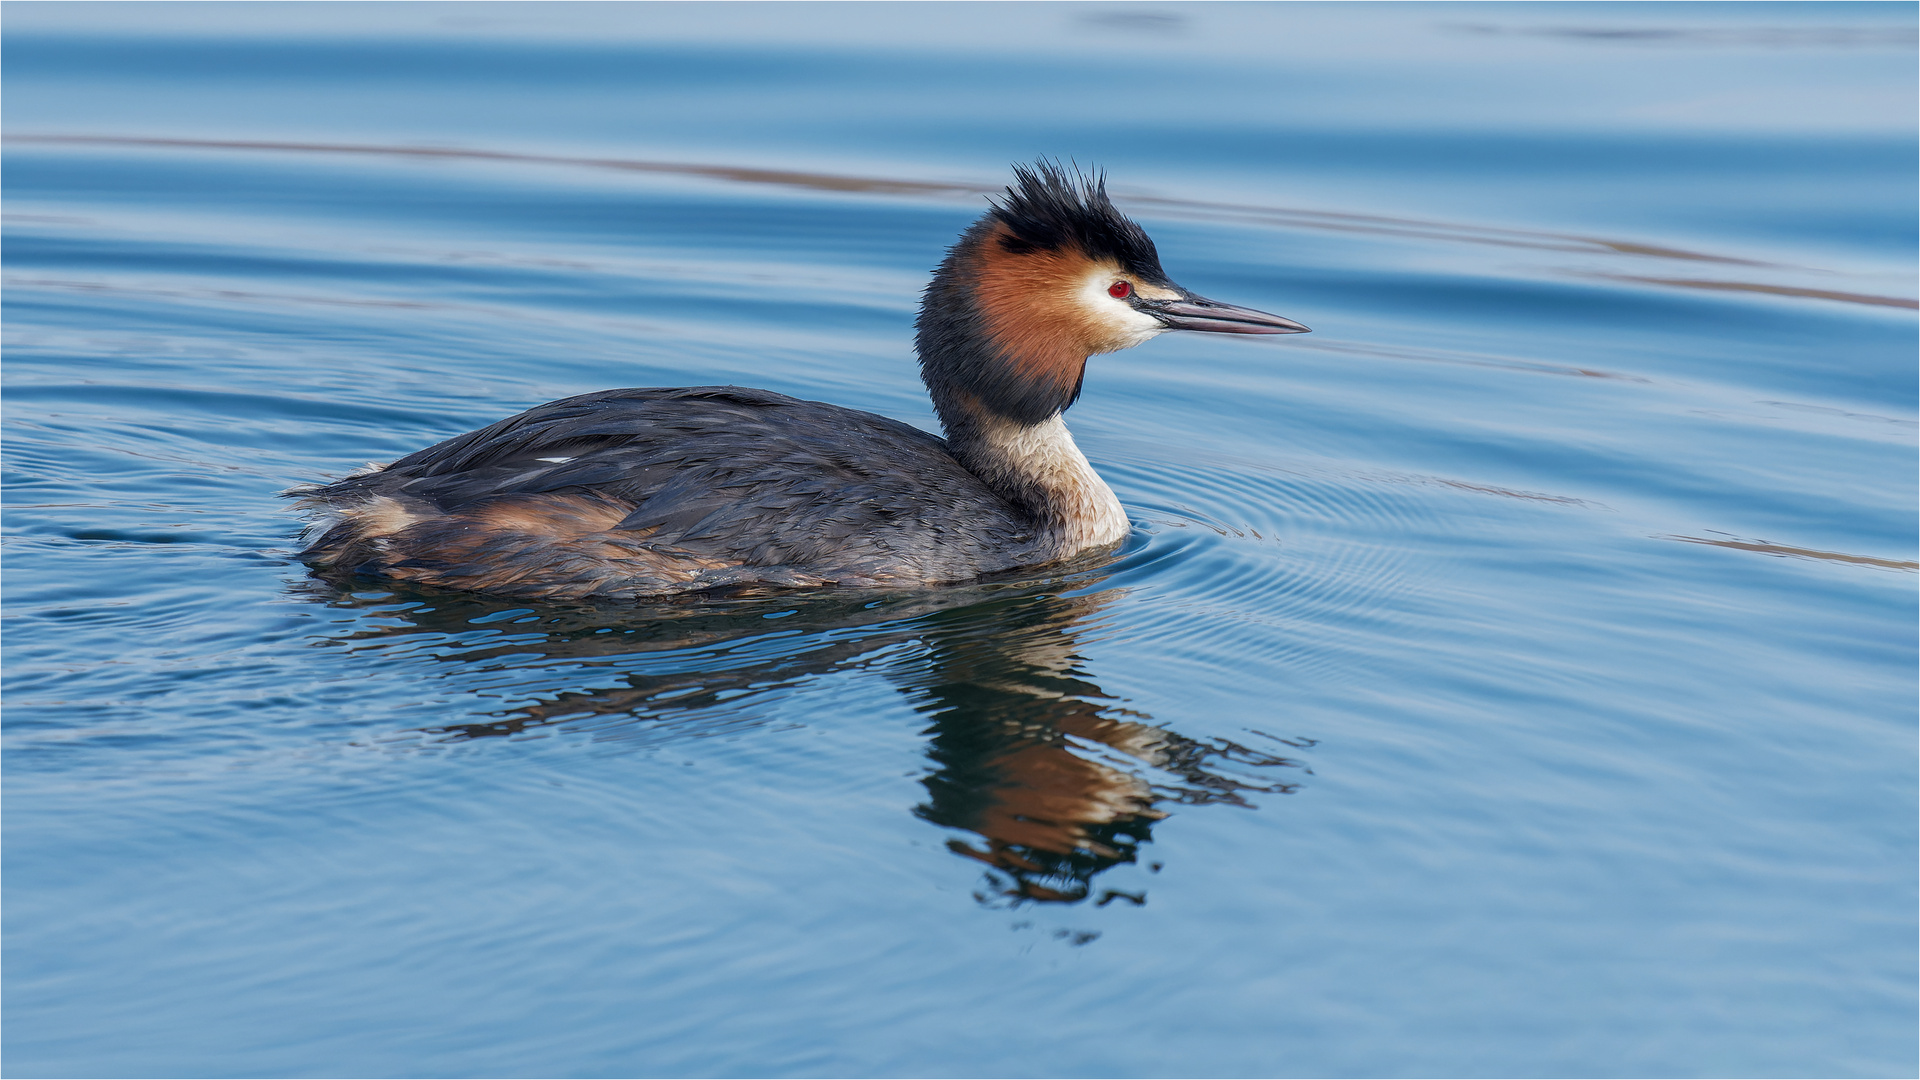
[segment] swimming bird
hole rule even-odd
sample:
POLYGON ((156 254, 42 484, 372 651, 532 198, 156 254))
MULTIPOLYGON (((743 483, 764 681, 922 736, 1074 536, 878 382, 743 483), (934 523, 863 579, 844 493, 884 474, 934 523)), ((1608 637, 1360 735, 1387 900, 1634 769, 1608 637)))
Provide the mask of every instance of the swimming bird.
POLYGON ((735 386, 609 390, 556 400, 356 475, 287 491, 312 520, 302 557, 320 570, 517 598, 575 601, 632 600, 737 586, 910 586, 957 582, 1114 548, 1130 531, 1126 512, 1072 440, 1061 414, 1080 397, 1088 357, 1131 347, 1172 329, 1239 334, 1296 334, 1309 329, 1289 319, 1200 297, 1167 278, 1149 235, 1112 205, 1101 174, 1084 175, 1044 160, 1014 169, 1015 181, 950 249, 925 291, 915 328, 921 373, 946 437, 871 413, 735 386))

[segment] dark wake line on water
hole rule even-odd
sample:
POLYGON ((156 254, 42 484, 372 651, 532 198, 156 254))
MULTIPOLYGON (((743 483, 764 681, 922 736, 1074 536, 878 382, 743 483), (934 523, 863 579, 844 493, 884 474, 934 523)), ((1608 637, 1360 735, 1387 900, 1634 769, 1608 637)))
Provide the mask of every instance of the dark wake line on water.
POLYGON ((1001 186, 946 182, 894 180, 799 171, 610 158, 579 157, 470 149, 359 144, 116 136, 40 134, 7 136, 5 141, 50 144, 147 146, 186 149, 221 149, 251 151, 328 153, 401 156, 583 166, 641 172, 699 176, 738 182, 793 186, 819 190, 892 194, 997 194, 1001 186))
POLYGON ((1784 401, 1764 400, 1755 403, 1798 411, 1840 417, 1846 419, 1886 425, 1908 429, 1920 427, 1920 421, 1868 413, 1855 412, 1823 406, 1784 401))
POLYGON ((1193 208, 1224 212, 1206 218, 1210 220, 1252 220, 1275 226, 1313 228, 1329 231, 1378 234, 1540 250, 1631 255, 1741 266, 1774 267, 1778 264, 1627 241, 1617 241, 1589 236, 1478 225, 1468 225, 1342 212, 1304 210, 1133 195, 1127 201, 1182 209, 1193 208))
POLYGON ((1343 341, 1336 338, 1292 343, 1297 347, 1342 354, 1501 369, 1533 373, 1648 383, 1653 381, 1641 376, 1581 367, 1446 351, 1343 341))
MULTIPOLYGON (((7 142, 39 144, 155 147, 160 148, 371 155, 575 166, 657 174, 695 176, 732 182, 773 185, 831 192, 954 197, 995 195, 1002 189, 998 184, 890 179, 801 171, 634 159, 565 156, 473 149, 366 144, 91 135, 26 134, 5 136, 7 142)), ((1190 218, 1251 220, 1270 225, 1355 233, 1368 233, 1516 248, 1634 256, 1738 266, 1773 267, 1777 264, 1664 246, 1581 235, 1352 213, 1190 200, 1128 192, 1121 200, 1190 218)), ((1786 295, 1912 307, 1916 301, 1835 292, 1755 285, 1751 289, 1786 295)), ((1665 279, 1640 278, 1647 283, 1669 284, 1665 279)))
POLYGON ((192 300, 261 301, 357 307, 392 308, 423 310, 473 310, 497 313, 500 309, 430 302, 267 293, 227 289, 199 288, 181 288, 171 289, 120 285, 111 283, 65 279, 9 277, 0 280, 0 285, 9 288, 39 288, 134 296, 153 296, 192 300))
POLYGON ((1829 300, 1875 306, 1882 306, 1908 309, 1920 309, 1920 300, 1836 291, 1748 282, 1648 277, 1630 275, 1594 274, 1589 276, 1620 281, 1708 291, 1734 291, 1829 300))
POLYGON ((1525 36, 1614 45, 1669 46, 1691 48, 1707 47, 1814 48, 1913 48, 1920 30, 1910 26, 1813 26, 1703 27, 1564 26, 1522 26, 1476 23, 1450 23, 1437 26, 1442 31, 1483 36, 1525 36))
POLYGON ((1680 535, 1660 535, 1655 538, 1755 552, 1772 556, 1810 559, 1845 563, 1899 571, 1920 571, 1920 562, 1893 560, 1843 553, 1801 548, 1756 541, 1705 538, 1680 535))
POLYGON ((1611 511, 1611 507, 1585 499, 1479 484, 1437 476, 1414 476, 1401 480, 1388 481, 1431 484, 1461 490, 1520 500, 1611 511))

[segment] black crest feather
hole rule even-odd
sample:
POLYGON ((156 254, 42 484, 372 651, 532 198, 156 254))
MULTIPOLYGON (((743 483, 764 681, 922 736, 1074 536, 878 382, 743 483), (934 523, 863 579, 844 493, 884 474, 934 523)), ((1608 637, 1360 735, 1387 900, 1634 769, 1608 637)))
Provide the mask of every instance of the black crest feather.
POLYGON ((1010 233, 1001 243, 1012 254, 1075 247, 1090 257, 1114 259, 1127 270, 1156 281, 1164 278, 1153 242, 1143 229, 1116 209, 1106 193, 1104 172, 1096 171, 1089 175, 1042 157, 1032 166, 1014 165, 1015 182, 1001 199, 993 201, 993 217, 1005 225, 1010 233))

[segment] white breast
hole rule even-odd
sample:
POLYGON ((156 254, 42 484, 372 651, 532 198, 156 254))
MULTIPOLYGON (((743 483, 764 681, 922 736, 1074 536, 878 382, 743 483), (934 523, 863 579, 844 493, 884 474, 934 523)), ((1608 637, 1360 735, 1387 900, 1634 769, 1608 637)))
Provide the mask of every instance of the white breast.
POLYGON ((1125 512, 1110 487, 1099 477, 1073 440, 1060 415, 1035 425, 1023 426, 1010 423, 996 425, 987 433, 984 442, 1006 469, 1046 490, 1059 518, 1057 539, 1063 548, 1058 555, 1063 558, 1091 548, 1115 544, 1126 536, 1130 527, 1125 512))

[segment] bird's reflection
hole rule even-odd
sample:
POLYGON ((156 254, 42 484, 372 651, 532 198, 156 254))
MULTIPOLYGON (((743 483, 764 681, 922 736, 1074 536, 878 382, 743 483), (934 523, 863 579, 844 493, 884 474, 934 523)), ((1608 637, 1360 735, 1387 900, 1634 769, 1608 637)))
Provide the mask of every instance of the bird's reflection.
MULTIPOLYGON (((360 648, 426 633, 463 638, 468 647, 423 652, 467 665, 510 655, 522 673, 552 670, 551 680, 579 685, 583 664, 617 675, 614 688, 593 690, 525 688, 538 702, 468 722, 423 729, 438 738, 459 740, 513 735, 544 726, 623 718, 650 728, 709 722, 723 702, 850 667, 883 672, 929 721, 927 797, 913 812, 932 824, 967 834, 948 841, 950 850, 985 865, 984 903, 1075 902, 1095 896, 1095 877, 1113 866, 1133 862, 1170 804, 1245 803, 1249 792, 1291 792, 1295 760, 1222 739, 1200 740, 1179 734, 1107 696, 1084 669, 1079 645, 1103 631, 1103 614, 1123 593, 1084 576, 1066 581, 989 584, 910 593, 823 593, 710 597, 642 607, 535 607, 461 594, 350 592, 310 581, 301 586, 312 599, 370 611, 339 643, 360 648), (483 625, 511 631, 482 642, 470 640, 483 625)), ((1105 889, 1095 902, 1144 901, 1143 895, 1105 889)), ((1312 744, 1261 735, 1281 748, 1312 744)))

